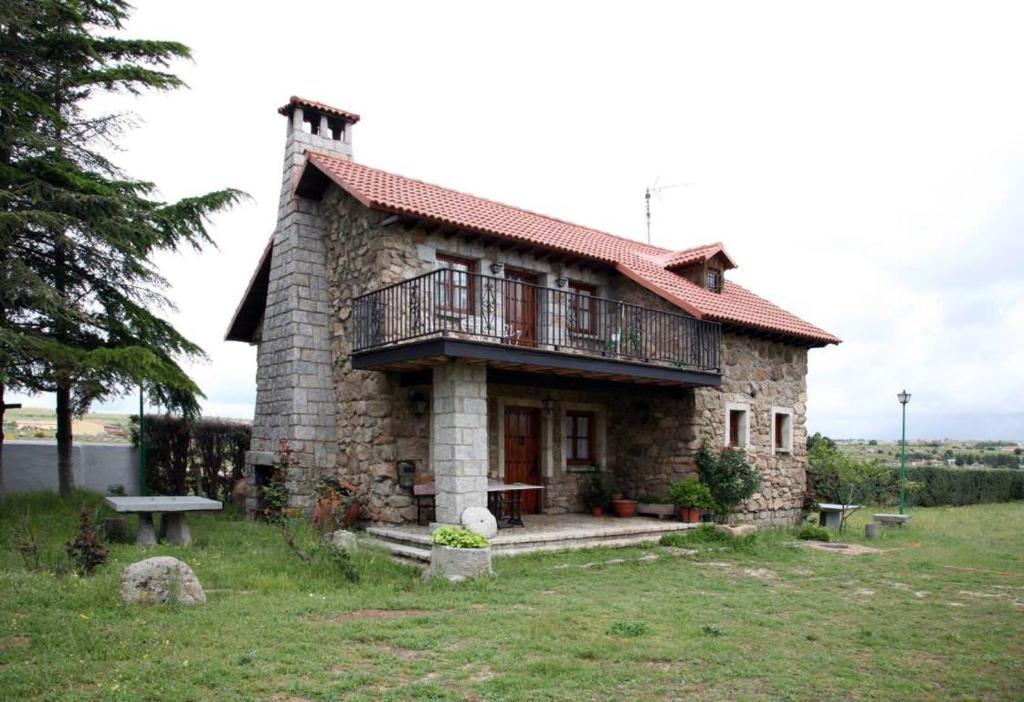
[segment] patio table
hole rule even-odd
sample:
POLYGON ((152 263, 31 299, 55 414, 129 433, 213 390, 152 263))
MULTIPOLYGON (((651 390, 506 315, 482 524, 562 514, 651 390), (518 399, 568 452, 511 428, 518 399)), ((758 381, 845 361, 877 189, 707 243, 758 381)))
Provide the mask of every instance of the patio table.
POLYGON ((147 546, 155 545, 157 541, 153 523, 153 513, 162 513, 166 529, 167 540, 174 545, 187 545, 191 543, 190 531, 186 519, 187 511, 220 511, 223 504, 219 501, 196 496, 137 496, 123 497, 105 497, 105 503, 118 513, 138 513, 139 526, 136 544, 147 546))

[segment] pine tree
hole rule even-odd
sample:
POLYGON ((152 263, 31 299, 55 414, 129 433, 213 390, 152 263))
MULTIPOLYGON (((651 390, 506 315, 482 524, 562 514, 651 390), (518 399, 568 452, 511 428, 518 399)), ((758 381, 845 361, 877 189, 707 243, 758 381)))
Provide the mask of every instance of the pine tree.
POLYGON ((202 350, 175 330, 159 313, 173 307, 163 292, 168 285, 151 262, 154 253, 213 245, 206 229, 206 217, 237 202, 243 194, 231 188, 167 204, 153 199, 155 185, 129 178, 98 150, 114 141, 128 123, 122 114, 91 116, 84 108, 95 93, 177 89, 184 83, 167 70, 172 61, 190 57, 189 48, 177 42, 128 39, 117 36, 132 7, 122 0, 4 0, 0 8, 0 370, 0 405, 4 388, 56 393, 58 472, 61 494, 73 490, 71 421, 97 400, 124 394, 143 382, 152 401, 190 416, 197 413, 200 391, 178 361, 203 357, 202 350))

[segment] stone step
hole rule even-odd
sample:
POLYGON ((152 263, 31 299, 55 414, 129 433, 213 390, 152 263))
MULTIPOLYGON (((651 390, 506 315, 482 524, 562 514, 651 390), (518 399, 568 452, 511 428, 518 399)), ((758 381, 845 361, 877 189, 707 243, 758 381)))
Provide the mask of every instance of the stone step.
POLYGON ((360 543, 369 547, 378 548, 387 552, 392 556, 403 561, 414 561, 420 563, 425 562, 430 563, 430 547, 418 547, 381 538, 367 537, 360 539, 360 543))
MULTIPOLYGON (((617 529, 579 529, 560 532, 536 532, 512 530, 504 530, 492 542, 493 556, 511 556, 539 552, 550 552, 602 547, 624 547, 657 543, 664 534, 685 531, 699 525, 656 523, 651 525, 639 525, 635 528, 617 529)), ((363 540, 366 544, 379 546, 399 558, 429 562, 431 545, 430 535, 424 532, 415 532, 389 527, 369 527, 363 540)))
POLYGON ((566 551, 603 547, 617 548, 659 543, 662 533, 632 535, 628 534, 582 537, 558 540, 545 540, 500 544, 494 544, 492 547, 494 556, 512 556, 530 553, 566 551))

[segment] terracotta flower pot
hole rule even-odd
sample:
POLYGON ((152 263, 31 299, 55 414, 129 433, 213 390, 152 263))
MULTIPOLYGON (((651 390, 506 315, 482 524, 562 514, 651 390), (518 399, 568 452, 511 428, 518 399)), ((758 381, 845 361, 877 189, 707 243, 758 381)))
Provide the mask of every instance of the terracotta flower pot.
POLYGON ((594 506, 591 511, 593 517, 600 517, 604 516, 604 509, 600 506, 594 506))
POLYGON ((618 499, 613 501, 613 508, 616 516, 620 518, 626 518, 633 517, 636 512, 637 500, 618 499))
POLYGON ((685 523, 697 523, 701 521, 701 510, 696 508, 688 507, 677 507, 677 516, 679 520, 685 523))

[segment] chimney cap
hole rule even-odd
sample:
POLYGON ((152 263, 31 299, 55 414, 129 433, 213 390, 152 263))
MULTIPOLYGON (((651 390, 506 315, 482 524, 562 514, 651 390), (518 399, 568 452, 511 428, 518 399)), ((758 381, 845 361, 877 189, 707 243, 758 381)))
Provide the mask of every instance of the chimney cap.
POLYGON ((330 116, 335 116, 341 118, 350 124, 355 124, 361 117, 357 114, 333 107, 317 101, 309 100, 296 96, 292 96, 287 104, 278 109, 279 114, 290 116, 296 107, 308 108, 330 116))

